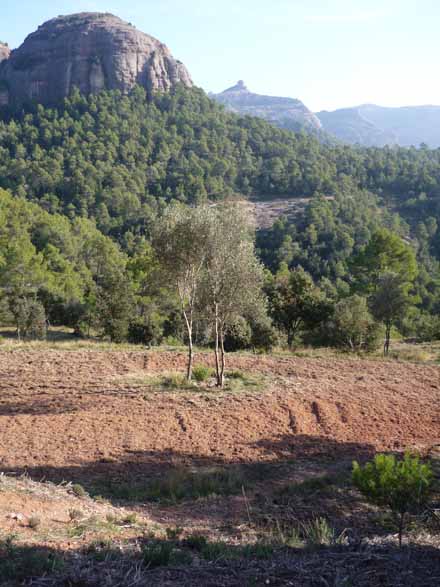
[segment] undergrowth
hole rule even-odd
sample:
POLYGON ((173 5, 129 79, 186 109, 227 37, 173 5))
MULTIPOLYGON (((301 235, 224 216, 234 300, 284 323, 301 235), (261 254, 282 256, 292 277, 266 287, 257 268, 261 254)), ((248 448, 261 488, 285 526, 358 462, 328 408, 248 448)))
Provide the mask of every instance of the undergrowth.
POLYGON ((109 482, 95 487, 96 493, 105 494, 114 499, 125 501, 147 501, 175 503, 184 500, 192 500, 216 496, 232 495, 240 493, 247 480, 240 469, 226 469, 219 467, 214 467, 209 469, 199 470, 194 470, 183 468, 177 468, 170 471, 161 478, 145 483, 137 482, 133 483, 109 482))

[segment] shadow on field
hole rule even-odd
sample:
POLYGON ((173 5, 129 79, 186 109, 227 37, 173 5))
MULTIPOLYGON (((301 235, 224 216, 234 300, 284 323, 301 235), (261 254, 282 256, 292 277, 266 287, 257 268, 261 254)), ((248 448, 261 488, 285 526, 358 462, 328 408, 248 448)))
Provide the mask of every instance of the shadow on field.
MULTIPOLYGON (((41 416, 60 414, 74 413, 79 411, 78 399, 70 399, 66 396, 60 398, 40 399, 37 393, 35 399, 31 401, 30 400, 13 402, 8 399, 7 403, 0 403, 0 416, 41 416)), ((1 392, 1 384, 0 386, 0 394, 1 392)))
POLYGON ((244 547, 215 542, 188 539, 162 540, 150 538, 138 541, 135 547, 123 551, 99 544, 78 553, 33 546, 17 546, 12 542, 0 541, 0 575, 7 585, 31 584, 35 587, 53 587, 61 585, 80 585, 84 587, 127 585, 165 585, 227 587, 250 585, 287 585, 295 587, 317 587, 321 585, 368 587, 437 587, 440 583, 440 550, 430 546, 416 544, 399 549, 393 545, 364 547, 325 547, 301 550, 285 547, 273 549, 259 545, 244 547))
POLYGON ((262 450, 264 457, 259 461, 240 462, 223 459, 219 456, 208 457, 203 455, 182 453, 173 450, 155 451, 131 451, 119 459, 105 458, 95 462, 63 467, 36 467, 1 469, 4 473, 26 474, 36 481, 44 480, 56 483, 67 482, 80 483, 92 497, 98 494, 108 499, 117 501, 124 500, 132 503, 148 500, 148 493, 137 489, 148 487, 152 482, 167 479, 172 472, 197 472, 221 470, 239 476, 240 486, 250 486, 258 482, 280 482, 290 473, 300 470, 313 459, 313 469, 325 473, 328 468, 346 466, 351 467, 352 459, 363 460, 374 454, 373 446, 359 443, 341 442, 326 437, 302 435, 284 435, 275 440, 260 440, 251 445, 262 450))
MULTIPOLYGON (((360 519, 361 526, 372 526, 367 522, 368 512, 350 487, 352 459, 363 460, 375 452, 371 446, 354 443, 343 443, 327 438, 298 435, 281 437, 277 440, 260 440, 254 445, 263 450, 263 459, 251 462, 233 462, 220 458, 184 454, 173 451, 134 451, 117 461, 102 460, 77 466, 63 467, 37 467, 3 472, 16 474, 25 473, 35 481, 68 482, 81 485, 92 498, 105 498, 113 504, 131 507, 148 507, 148 517, 159 522, 165 509, 169 520, 177 526, 209 526, 215 528, 228 527, 233 534, 242 524, 248 524, 250 520, 265 531, 281 521, 288 527, 318 516, 324 516, 339 533, 347 527, 355 527, 360 519)), ((373 525, 371 533, 377 533, 373 525)))
MULTIPOLYGON (((78 340, 78 336, 77 336, 71 331, 61 328, 53 329, 49 328, 47 331, 46 337, 44 340, 49 343, 64 342, 69 342, 78 340)), ((4 339, 8 341, 13 342, 18 340, 16 329, 12 327, 0 330, 0 336, 4 339)))

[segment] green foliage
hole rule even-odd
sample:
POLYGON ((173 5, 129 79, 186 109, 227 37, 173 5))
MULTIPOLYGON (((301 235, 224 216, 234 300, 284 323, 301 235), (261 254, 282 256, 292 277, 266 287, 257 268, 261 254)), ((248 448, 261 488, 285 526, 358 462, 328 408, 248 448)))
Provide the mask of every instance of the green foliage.
POLYGON ((244 481, 242 476, 239 471, 233 470, 228 470, 219 468, 205 471, 191 471, 184 469, 177 469, 172 471, 162 479, 151 484, 148 489, 149 498, 155 500, 169 500, 173 502, 177 502, 186 499, 197 499, 214 495, 230 495, 239 493, 243 486, 244 481))
POLYGON ((412 301, 408 291, 410 284, 405 283, 400 275, 392 273, 384 273, 379 277, 376 288, 370 299, 370 307, 375 318, 385 324, 386 333, 385 334, 384 353, 388 354, 390 345, 391 331, 392 326, 398 322, 401 321, 412 301))
MULTIPOLYGON (((147 97, 143 88, 135 88, 129 96, 107 91, 86 98, 77 91, 55 109, 31 105, 26 111, 6 113, 0 123, 0 187, 10 190, 15 198, 0 190, 0 269, 1 313, 20 330, 16 310, 21 300, 35 300, 43 305, 49 324, 71 326, 79 336, 94 331, 115 341, 127 338, 141 344, 158 344, 167 335, 184 341, 184 318, 179 317, 179 298, 163 275, 172 274, 149 242, 169 213, 163 212, 170 201, 193 205, 223 200, 237 194, 265 198, 276 196, 310 198, 294 217, 278 219, 271 228, 258 231, 256 244, 259 257, 273 273, 304 270, 314 282, 305 297, 300 318, 289 315, 295 304, 282 302, 291 295, 277 277, 267 289, 274 325, 289 338, 290 345, 301 334, 313 335, 330 314, 329 308, 354 290, 370 297, 382 274, 392 272, 410 284, 419 310, 429 317, 440 315, 440 232, 439 227, 440 151, 423 148, 367 149, 322 143, 310 135, 279 130, 262 120, 230 114, 199 90, 179 87, 168 93, 147 97), (118 242, 125 255, 110 239, 118 242)), ((228 307, 228 325, 223 333, 232 348, 270 349, 278 340, 262 307, 265 301, 252 295, 252 305, 233 312, 228 307), (240 333, 232 325, 241 321, 240 333)), ((226 220, 209 235, 214 251, 240 225, 231 208, 219 206, 209 214, 226 220)), ((393 324, 413 335, 436 337, 436 329, 420 328, 416 322, 404 324, 404 316, 393 324)), ((238 230, 241 254, 251 260, 253 235, 238 230)), ((254 261, 235 275, 248 279, 260 271, 254 261)), ((191 250, 198 254, 204 251, 203 236, 191 250)), ((195 232, 186 231, 178 252, 195 232)), ((204 342, 213 337, 214 332, 207 332, 204 342)))
MULTIPOLYGON (((29 190, 28 197, 39 202, 52 211, 95 218, 102 232, 118 235, 137 232, 139 228, 151 226, 161 198, 198 203, 235 192, 259 195, 263 197, 280 195, 303 196, 317 193, 334 194, 340 184, 348 184, 380 193, 386 200, 398 202, 402 213, 417 220, 438 217, 438 203, 440 155, 437 150, 405 148, 385 149, 363 149, 341 145, 320 144, 317 139, 304 133, 296 134, 278 129, 263 120, 231 114, 209 99, 201 90, 178 87, 168 94, 157 94, 147 101, 145 91, 138 87, 127 97, 116 91, 83 97, 76 91, 56 109, 39 106, 0 122, 0 186, 20 194, 29 190)), ((435 224, 427 225, 428 239, 435 239, 435 224)), ((313 227, 308 235, 313 242, 313 227)))
POLYGON ((227 112, 198 89, 177 88, 167 94, 157 94, 147 101, 145 91, 138 86, 128 97, 118 92, 104 92, 84 98, 77 91, 56 109, 37 107, 0 124, 0 186, 21 193, 29 190, 28 197, 39 201, 51 211, 93 218, 104 233, 117 235, 136 232, 143 227, 150 228, 162 199, 175 199, 193 204, 238 192, 247 194, 258 192, 264 195, 313 193, 316 189, 331 190, 335 177, 335 167, 331 160, 326 158, 325 151, 314 138, 282 131, 261 120, 248 117, 242 118, 227 112))
POLYGON ((335 306, 333 314, 331 319, 326 327, 329 344, 353 351, 358 351, 362 350, 371 351, 375 350, 378 346, 379 342, 380 329, 374 319, 369 312, 366 298, 356 295, 340 300, 335 306))
POLYGON ((26 339, 43 340, 46 336, 46 320, 45 307, 37 300, 24 297, 17 299, 13 299, 11 306, 11 310, 14 315, 19 335, 26 339))
POLYGON ((370 292, 375 290, 382 275, 386 273, 392 273, 398 276, 402 283, 413 283, 417 275, 418 271, 415 253, 413 249, 409 246, 397 235, 385 229, 381 229, 374 233, 368 243, 352 261, 353 274, 357 281, 357 287, 366 292, 370 292))
POLYGON ((93 323, 105 333, 114 337, 117 323, 130 301, 129 292, 130 285, 125 276, 126 258, 112 241, 98 232, 91 222, 80 219, 71 221, 62 216, 49 214, 36 205, 14 197, 0 189, 0 294, 7 302, 18 331, 25 336, 43 337, 46 326, 46 317, 53 324, 69 324, 80 332, 93 323))
POLYGON ((73 484, 71 488, 72 493, 76 496, 79 497, 86 497, 87 495, 87 493, 83 486, 80 484, 73 484))
POLYGON ((212 374, 212 369, 203 365, 195 365, 193 369, 193 376, 195 381, 199 382, 203 382, 207 380, 212 374))
POLYGON ((63 567, 63 559, 53 552, 48 549, 29 546, 20 546, 15 544, 13 535, 0 540, 0 577, 2 582, 13 581, 12 585, 17 582, 22 583, 33 578, 46 576, 51 573, 55 572, 63 567))
POLYGON ((297 336, 305 327, 313 328, 325 321, 329 314, 331 309, 320 290, 315 285, 311 276, 305 271, 301 267, 290 271, 284 264, 274 278, 270 277, 266 285, 266 291, 269 298, 270 312, 275 324, 286 333, 288 345, 292 347, 297 336))
POLYGON ((121 342, 127 339, 134 300, 131 285, 122 270, 117 270, 102 276, 98 281, 96 296, 96 305, 97 321, 102 329, 104 335, 108 335, 112 342, 121 342))
POLYGON ((261 542, 246 545, 242 547, 235 546, 231 546, 224 542, 220 541, 209 541, 204 535, 195 533, 187 537, 183 542, 184 546, 199 553, 201 557, 207 560, 220 560, 218 559, 230 560, 237 559, 242 557, 247 558, 263 559, 270 558, 273 554, 273 547, 269 544, 261 542))
POLYGON ((167 566, 171 564, 173 557, 174 549, 173 544, 166 542, 159 542, 148 545, 143 548, 142 555, 144 563, 147 567, 152 569, 158 567, 167 566))
POLYGON ((353 463, 353 471, 352 476, 354 484, 369 501, 379 506, 388 508, 399 517, 399 544, 401 545, 405 514, 416 512, 425 505, 429 496, 433 474, 429 465, 421 463, 418 457, 407 454, 402 460, 398 460, 394 455, 377 454, 374 459, 363 467, 356 462, 353 463))
POLYGON ((333 528, 329 524, 325 518, 319 517, 309 522, 306 522, 301 525, 301 532, 307 544, 311 546, 330 546, 343 543, 343 536, 337 536, 333 528))

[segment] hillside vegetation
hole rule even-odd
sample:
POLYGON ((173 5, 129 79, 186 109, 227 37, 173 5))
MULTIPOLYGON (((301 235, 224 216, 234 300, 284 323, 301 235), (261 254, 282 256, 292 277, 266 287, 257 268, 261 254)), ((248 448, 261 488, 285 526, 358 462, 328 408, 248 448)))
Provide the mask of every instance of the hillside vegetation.
MULTIPOLYGON (((268 348, 286 339, 333 345, 336 338, 353 341, 347 333, 336 336, 335 328, 354 329, 341 322, 347 311, 357 323, 359 348, 366 347, 368 325, 375 321, 408 336, 430 339, 439 337, 440 233, 437 220, 440 202, 440 152, 425 149, 364 149, 321 143, 310 135, 280 130, 259 119, 230 114, 199 90, 180 87, 149 99, 139 86, 129 95, 106 91, 85 98, 76 91, 57 108, 34 107, 26 111, 4 113, 0 128, 0 180, 3 221, 0 228, 4 244, 0 274, 5 322, 14 322, 26 336, 43 332, 45 323, 71 325, 79 335, 93 331, 120 340, 155 343, 169 337, 185 340, 184 315, 180 315, 179 293, 172 285, 158 254, 164 248, 153 243, 169 203, 200 206, 237 196, 259 198, 308 196, 306 208, 292 218, 280 218, 271 228, 257 231, 255 252, 268 270, 263 288, 267 303, 259 306, 258 317, 236 312, 225 326, 226 346, 230 349, 253 346, 268 348), (403 283, 394 283, 393 304, 374 295, 395 272, 399 248, 411 249, 417 267, 409 272, 397 269, 403 283), (371 284, 360 283, 359 270, 365 250, 379 259, 371 284)), ((204 308, 194 307, 197 343, 206 344, 213 340, 205 319, 209 304, 204 308)), ((194 241, 189 247, 205 247, 194 241)))

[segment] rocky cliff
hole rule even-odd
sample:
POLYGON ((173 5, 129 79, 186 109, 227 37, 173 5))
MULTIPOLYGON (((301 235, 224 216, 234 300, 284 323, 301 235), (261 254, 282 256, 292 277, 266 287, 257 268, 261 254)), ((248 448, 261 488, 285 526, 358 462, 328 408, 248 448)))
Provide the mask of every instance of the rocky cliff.
POLYGON ((10 50, 8 46, 9 45, 3 44, 5 43, 0 42, 0 62, 2 62, 4 60, 9 58, 10 54, 10 50))
POLYGON ((297 131, 303 129, 311 131, 319 131, 321 127, 320 121, 300 100, 284 97, 276 97, 257 94, 250 92, 243 81, 239 81, 236 85, 218 94, 211 94, 211 97, 223 104, 230 110, 238 113, 255 116, 263 118, 276 125, 288 129, 297 131))
MULTIPOLYGON (((9 103, 21 103, 32 100, 47 104, 55 103, 67 96, 75 86, 83 93, 94 93, 104 89, 119 89, 126 93, 136 84, 140 84, 149 91, 166 91, 179 82, 187 86, 192 86, 191 77, 183 64, 174 58, 166 46, 153 37, 139 31, 133 26, 110 14, 94 13, 81 13, 68 16, 60 16, 45 23, 35 32, 28 36, 21 46, 10 54, 5 52, 5 58, 0 65, 0 85, 7 88, 9 103)), ((0 56, 3 54, 0 44, 0 56)))

